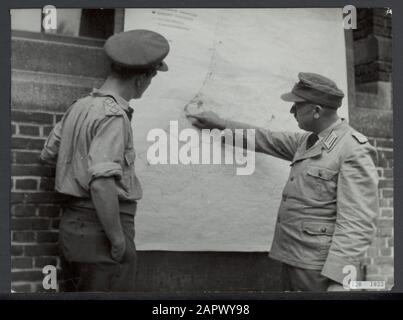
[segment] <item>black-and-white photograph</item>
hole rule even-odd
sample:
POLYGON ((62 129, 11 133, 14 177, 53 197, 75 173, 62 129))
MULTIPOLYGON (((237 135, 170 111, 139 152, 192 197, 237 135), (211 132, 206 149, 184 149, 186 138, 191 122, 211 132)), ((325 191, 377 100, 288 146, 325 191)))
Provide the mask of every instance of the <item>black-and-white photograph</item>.
POLYGON ((392 10, 388 8, 357 8, 351 5, 335 8, 82 8, 63 8, 50 5, 43 8, 11 8, 11 257, 12 293, 59 292, 132 292, 152 295, 181 293, 185 298, 197 294, 234 292, 256 294, 268 292, 390 291, 394 283, 392 51, 392 10))

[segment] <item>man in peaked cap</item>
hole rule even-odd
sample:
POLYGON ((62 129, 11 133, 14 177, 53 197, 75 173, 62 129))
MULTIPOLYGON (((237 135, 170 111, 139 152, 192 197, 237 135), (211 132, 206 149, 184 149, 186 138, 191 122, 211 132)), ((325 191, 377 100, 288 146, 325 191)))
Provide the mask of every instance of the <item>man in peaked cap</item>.
POLYGON ((337 110, 341 105, 344 94, 333 81, 321 75, 312 73, 298 73, 299 80, 290 92, 282 95, 282 99, 293 103, 290 111, 294 116, 300 128, 307 132, 275 132, 241 123, 221 119, 218 115, 210 111, 188 116, 198 128, 239 129, 255 129, 255 151, 265 153, 289 161, 291 165, 291 171, 282 195, 270 257, 283 262, 282 273, 283 290, 288 291, 327 291, 348 289, 345 279, 360 280, 360 265, 365 252, 372 240, 375 228, 374 222, 378 214, 378 180, 377 171, 373 160, 376 156, 375 150, 369 143, 367 138, 349 126, 345 120, 338 117, 337 110))
POLYGON ((105 51, 111 62, 111 70, 102 86, 98 89, 94 89, 89 95, 74 102, 50 134, 41 153, 42 160, 49 163, 56 163, 55 189, 68 197, 60 224, 59 240, 64 284, 61 291, 133 291, 137 261, 134 240, 134 218, 138 201, 142 196, 142 189, 134 170, 135 152, 133 148, 133 134, 131 126, 132 109, 129 104, 130 99, 139 99, 149 86, 153 77, 160 71, 167 71, 168 67, 163 60, 169 52, 169 42, 160 34, 146 30, 133 30, 112 35, 105 43, 105 51))

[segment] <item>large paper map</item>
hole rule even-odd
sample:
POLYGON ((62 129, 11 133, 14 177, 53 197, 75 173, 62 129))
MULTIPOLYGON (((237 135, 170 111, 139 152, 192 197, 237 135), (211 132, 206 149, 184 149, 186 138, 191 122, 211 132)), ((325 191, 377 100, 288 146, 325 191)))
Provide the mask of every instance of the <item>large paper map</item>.
MULTIPOLYGON (((139 203, 136 221, 136 244, 139 250, 208 251, 269 251, 282 190, 288 176, 289 166, 287 162, 260 154, 256 154, 256 169, 252 175, 242 176, 236 175, 236 165, 182 165, 152 165, 147 160, 147 150, 154 143, 145 139, 151 129, 161 128, 170 136, 170 121, 178 121, 180 130, 193 127, 185 116, 184 107, 190 103, 202 110, 213 110, 222 117, 276 130, 299 130, 289 111, 291 105, 281 100, 279 95, 290 90, 295 82, 299 71, 317 72, 334 79, 340 88, 347 94, 345 41, 341 9, 125 9, 125 30, 138 29, 148 29, 161 33, 170 41, 171 50, 166 60, 170 70, 164 73, 159 73, 142 99, 130 101, 135 109, 133 124, 136 153, 136 171, 143 185, 144 197, 139 203)), ((339 112, 343 117, 347 116, 347 98, 339 112)))

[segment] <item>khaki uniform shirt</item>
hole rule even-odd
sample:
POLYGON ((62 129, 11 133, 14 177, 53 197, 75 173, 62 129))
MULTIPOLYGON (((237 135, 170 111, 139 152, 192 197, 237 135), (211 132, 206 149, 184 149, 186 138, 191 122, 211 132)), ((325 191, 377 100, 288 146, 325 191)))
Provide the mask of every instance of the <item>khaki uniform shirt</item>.
POLYGON ((142 189, 140 183, 135 174, 134 168, 135 152, 133 146, 133 135, 130 121, 125 111, 129 108, 128 102, 121 97, 111 92, 105 92, 94 89, 90 95, 78 100, 70 107, 61 120, 54 128, 48 138, 42 151, 41 158, 47 162, 56 162, 56 171, 55 188, 58 192, 82 199, 82 204, 88 203, 85 199, 90 199, 90 183, 95 179, 101 177, 115 177, 117 194, 122 208, 122 203, 134 203, 142 197, 142 189))
POLYGON ((306 144, 310 133, 272 132, 262 129, 256 130, 256 151, 272 155, 291 162, 291 171, 283 192, 270 256, 292 266, 321 271, 322 275, 340 283, 347 274, 343 274, 343 268, 348 265, 355 266, 358 275, 360 270, 360 261, 371 242, 375 232, 374 222, 379 213, 378 200, 378 177, 373 158, 376 158, 376 151, 369 143, 367 138, 351 128, 344 119, 319 135, 320 139, 314 146, 306 151, 306 144))

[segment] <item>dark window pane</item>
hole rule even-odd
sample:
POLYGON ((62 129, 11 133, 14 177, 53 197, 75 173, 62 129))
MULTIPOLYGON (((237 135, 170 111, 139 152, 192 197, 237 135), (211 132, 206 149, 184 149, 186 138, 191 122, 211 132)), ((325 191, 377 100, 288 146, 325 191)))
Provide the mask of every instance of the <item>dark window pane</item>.
POLYGON ((114 31, 114 21, 115 9, 82 9, 82 12, 80 28, 80 36, 105 39, 112 35, 114 31))

